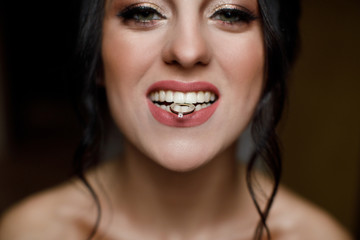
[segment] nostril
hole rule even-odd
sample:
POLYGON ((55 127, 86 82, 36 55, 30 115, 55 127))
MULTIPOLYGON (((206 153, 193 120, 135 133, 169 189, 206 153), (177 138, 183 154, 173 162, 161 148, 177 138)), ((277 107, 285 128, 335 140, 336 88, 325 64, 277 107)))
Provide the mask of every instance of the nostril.
POLYGON ((205 36, 201 33, 200 29, 186 29, 178 33, 174 33, 169 39, 166 45, 164 46, 162 54, 163 60, 167 65, 177 65, 183 68, 190 68, 196 66, 205 66, 209 64, 211 60, 212 52, 210 47, 206 40, 205 36))

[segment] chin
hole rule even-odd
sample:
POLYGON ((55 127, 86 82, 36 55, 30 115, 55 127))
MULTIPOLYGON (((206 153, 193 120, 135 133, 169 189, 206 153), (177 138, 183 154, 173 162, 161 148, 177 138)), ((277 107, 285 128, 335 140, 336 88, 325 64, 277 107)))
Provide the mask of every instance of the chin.
POLYGON ((209 160, 191 159, 187 159, 179 157, 180 158, 172 158, 170 161, 169 159, 162 161, 157 161, 157 163, 166 169, 175 172, 182 172, 180 173, 190 172, 200 168, 205 165, 209 162, 209 160))
POLYGON ((158 154, 160 157, 155 157, 154 161, 158 164, 167 169, 171 171, 178 172, 188 172, 193 171, 205 165, 213 159, 215 154, 208 152, 208 149, 204 150, 197 146, 191 146, 190 149, 184 146, 182 147, 178 145, 174 148, 167 148, 170 150, 165 151, 162 148, 162 152, 158 154))
POLYGON ((194 171, 197 169, 198 169, 207 163, 209 161, 194 161, 189 160, 185 161, 180 161, 162 162, 162 167, 174 172, 178 172, 182 173, 194 171))

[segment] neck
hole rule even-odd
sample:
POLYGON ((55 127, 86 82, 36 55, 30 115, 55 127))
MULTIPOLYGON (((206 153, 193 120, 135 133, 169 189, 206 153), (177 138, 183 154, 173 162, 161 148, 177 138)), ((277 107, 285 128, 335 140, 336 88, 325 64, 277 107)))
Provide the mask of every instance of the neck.
POLYGON ((239 167, 235 159, 235 147, 230 148, 205 165, 198 169, 188 172, 174 172, 164 168, 142 155, 128 143, 126 149, 126 153, 121 160, 115 162, 117 166, 112 168, 117 177, 118 188, 119 192, 115 193, 113 187, 111 192, 112 203, 115 208, 120 208, 122 212, 126 212, 138 223, 142 225, 152 225, 152 228, 170 229, 169 231, 187 232, 194 231, 191 229, 215 225, 218 221, 222 221, 234 215, 234 209, 239 210, 239 203, 244 199, 245 185, 239 179, 239 167))

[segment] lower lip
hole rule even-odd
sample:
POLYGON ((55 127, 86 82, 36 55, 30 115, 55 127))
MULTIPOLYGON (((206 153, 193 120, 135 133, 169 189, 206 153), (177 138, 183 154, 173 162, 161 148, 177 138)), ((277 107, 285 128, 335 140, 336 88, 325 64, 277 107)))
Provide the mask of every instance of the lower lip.
POLYGON ((156 106, 153 103, 149 98, 148 100, 148 104, 150 111, 155 119, 159 122, 165 125, 173 127, 194 127, 202 124, 206 122, 213 114, 218 106, 219 101, 217 101, 210 105, 210 106, 190 114, 184 115, 181 119, 180 117, 179 119, 177 114, 171 113, 156 106))

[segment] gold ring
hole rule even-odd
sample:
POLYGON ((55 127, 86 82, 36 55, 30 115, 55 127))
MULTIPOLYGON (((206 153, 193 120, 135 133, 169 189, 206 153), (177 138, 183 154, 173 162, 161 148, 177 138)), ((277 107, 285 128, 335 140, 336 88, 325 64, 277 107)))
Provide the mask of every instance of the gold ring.
POLYGON ((184 103, 173 103, 170 105, 170 109, 172 113, 178 114, 178 117, 181 118, 185 115, 189 114, 195 111, 195 107, 196 108, 194 104, 184 103))

